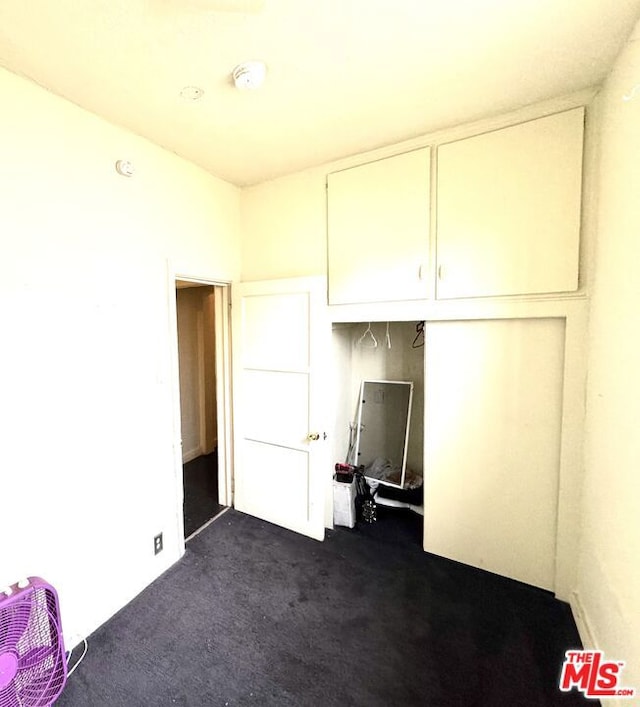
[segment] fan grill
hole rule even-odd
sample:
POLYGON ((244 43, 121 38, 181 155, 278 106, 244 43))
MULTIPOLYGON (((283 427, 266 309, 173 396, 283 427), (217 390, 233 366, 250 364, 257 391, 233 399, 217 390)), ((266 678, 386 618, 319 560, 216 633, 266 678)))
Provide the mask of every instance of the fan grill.
POLYGON ((3 677, 0 673, 0 707, 42 707, 52 704, 62 690, 66 677, 66 664, 64 647, 62 642, 57 597, 53 589, 44 583, 31 586, 17 595, 0 602, 0 659, 4 658, 4 665, 9 667, 9 673, 3 677))

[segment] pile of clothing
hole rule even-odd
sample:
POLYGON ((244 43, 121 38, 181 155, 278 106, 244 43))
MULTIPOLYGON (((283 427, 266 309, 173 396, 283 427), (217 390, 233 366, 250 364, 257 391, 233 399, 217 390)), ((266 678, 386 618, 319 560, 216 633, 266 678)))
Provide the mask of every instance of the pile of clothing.
POLYGON ((402 479, 402 470, 400 466, 395 466, 387 459, 380 457, 376 457, 370 464, 365 467, 364 472, 365 477, 394 484, 401 487, 404 490, 413 490, 422 486, 423 479, 421 474, 406 466, 404 484, 401 485, 402 479))

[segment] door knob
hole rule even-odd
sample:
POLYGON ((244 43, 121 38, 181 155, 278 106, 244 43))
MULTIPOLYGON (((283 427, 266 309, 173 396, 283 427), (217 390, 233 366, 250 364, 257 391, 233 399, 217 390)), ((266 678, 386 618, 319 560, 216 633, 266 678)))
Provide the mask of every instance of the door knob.
POLYGON ((307 441, 316 441, 320 439, 320 434, 318 433, 309 433, 307 436, 307 441))

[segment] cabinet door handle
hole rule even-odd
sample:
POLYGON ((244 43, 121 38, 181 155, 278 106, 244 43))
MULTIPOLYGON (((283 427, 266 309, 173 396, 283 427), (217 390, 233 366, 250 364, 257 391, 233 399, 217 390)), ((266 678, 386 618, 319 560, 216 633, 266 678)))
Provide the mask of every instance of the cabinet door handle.
POLYGON ((425 279, 426 271, 427 269, 424 263, 419 264, 418 273, 418 278, 421 282, 425 279))
POLYGON ((442 280, 444 279, 445 271, 444 265, 439 265, 437 269, 437 276, 438 280, 442 280))

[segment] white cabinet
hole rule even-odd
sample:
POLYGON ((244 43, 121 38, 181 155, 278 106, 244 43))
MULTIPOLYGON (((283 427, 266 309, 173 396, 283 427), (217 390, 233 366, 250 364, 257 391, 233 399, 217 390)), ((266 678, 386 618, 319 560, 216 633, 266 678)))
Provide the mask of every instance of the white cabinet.
POLYGON ((584 108, 571 110, 439 146, 437 161, 437 295, 438 299, 568 292, 577 290, 580 221, 584 108))
POLYGON ((425 423, 424 550, 546 589, 555 589, 555 558, 562 417, 565 322, 560 318, 545 318, 427 323, 426 330, 425 423))
POLYGON ((419 299, 427 297, 429 232, 430 149, 424 148, 329 174, 328 178, 328 250, 329 304, 342 304, 419 299))

